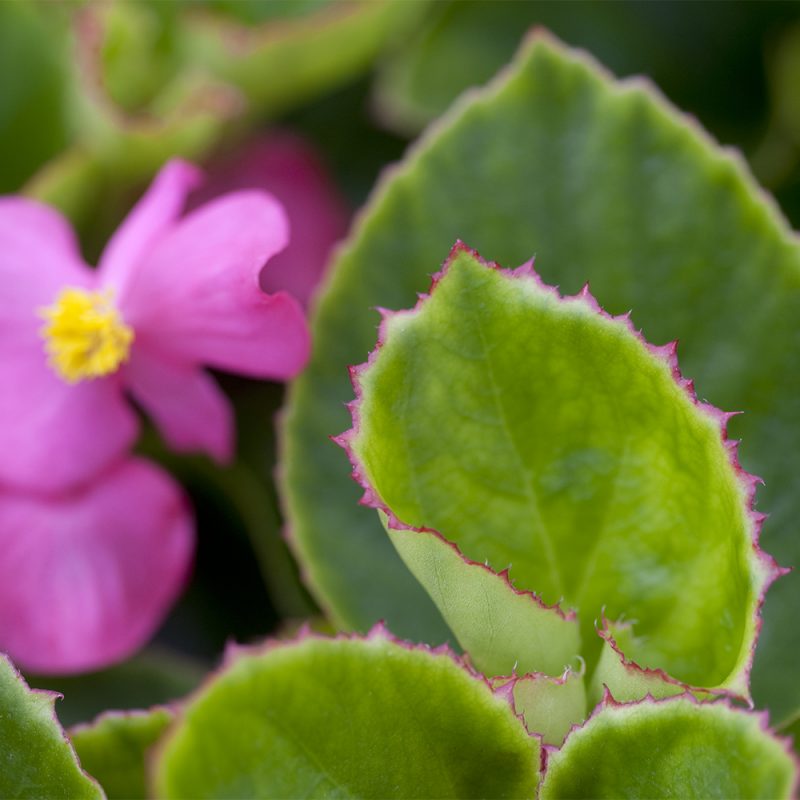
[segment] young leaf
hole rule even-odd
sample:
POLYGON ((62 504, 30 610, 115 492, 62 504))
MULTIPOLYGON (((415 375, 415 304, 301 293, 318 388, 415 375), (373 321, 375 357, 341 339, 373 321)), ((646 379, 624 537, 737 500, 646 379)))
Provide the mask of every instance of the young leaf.
POLYGON ((547 767, 540 794, 541 800, 572 798, 684 798, 688 800, 724 799, 737 797, 755 800, 790 799, 797 781, 797 766, 784 741, 775 738, 767 729, 764 716, 736 710, 722 703, 699 704, 689 696, 660 701, 649 700, 629 705, 620 705, 609 699, 597 709, 586 724, 570 733, 561 749, 548 754, 547 767))
POLYGON ((656 699, 661 699, 690 691, 693 687, 676 680, 659 669, 648 669, 640 666, 626 657, 625 653, 637 652, 632 625, 611 625, 606 622, 603 628, 597 631, 604 642, 599 660, 593 672, 589 692, 590 705, 598 704, 608 690, 617 701, 626 702, 640 700, 648 695, 656 699))
POLYGON ((78 760, 56 718, 54 706, 57 695, 51 692, 31 691, 6 656, 0 655, 0 797, 13 798, 102 798, 103 794, 97 783, 81 770, 78 760))
POLYGON ((542 672, 552 676, 560 675, 580 651, 580 633, 575 614, 565 614, 557 607, 546 606, 535 594, 517 591, 511 584, 506 573, 500 575, 484 565, 471 562, 460 553, 457 547, 432 530, 415 531, 395 530, 382 513, 385 529, 411 571, 428 591, 462 647, 468 653, 473 664, 487 676, 496 676, 542 672))
POLYGON ((495 695, 484 681, 468 671, 449 653, 404 645, 389 638, 382 629, 375 629, 366 640, 303 638, 291 644, 268 646, 265 650, 240 655, 191 702, 167 740, 156 768, 156 794, 163 798, 250 797, 478 798, 533 797, 538 783, 540 745, 529 736, 506 700, 495 695))
POLYGON ((587 712, 587 702, 583 671, 577 672, 568 670, 559 678, 534 673, 510 679, 502 678, 491 681, 498 691, 510 692, 517 713, 522 715, 527 729, 534 734, 540 734, 544 743, 552 745, 561 745, 565 737, 573 725, 584 720, 587 712))
MULTIPOLYGON (((358 400, 352 407, 354 426, 341 440, 353 459, 355 477, 366 488, 364 502, 386 511, 397 543, 431 529, 455 544, 466 559, 507 571, 520 589, 539 592, 544 601, 578 609, 587 660, 594 664, 601 643, 593 628, 603 609, 616 619, 624 615, 637 620, 637 638, 630 641, 635 659, 700 687, 721 687, 746 697, 759 608, 766 588, 779 570, 756 546, 760 518, 750 511, 754 479, 739 469, 725 441, 726 415, 695 400, 690 383, 680 378, 673 346, 651 347, 633 329, 627 317, 615 320, 602 312, 587 291, 566 299, 541 282, 528 264, 513 272, 485 263, 465 246, 457 243, 427 296, 411 312, 385 313, 378 345, 367 364, 352 371, 358 400)), ((468 589, 452 583, 449 567, 438 571, 425 544, 404 552, 440 607, 468 589)), ((489 653, 494 630, 480 624, 485 603, 465 608, 489 653)), ((466 574, 459 551, 450 551, 450 559, 466 574)), ((513 649, 513 630, 504 639, 513 649)))
MULTIPOLYGON (((294 542, 318 598, 340 623, 363 629, 381 617, 400 634, 435 642, 445 635, 440 615, 400 564, 374 515, 355 507, 356 489, 348 487, 346 463, 324 437, 348 425, 343 403, 352 395, 343 369, 361 360, 374 342, 375 306, 407 308, 446 246, 460 235, 505 264, 521 264, 535 251, 548 282, 576 292, 587 279, 613 314, 632 309, 651 342, 680 337, 684 367, 698 379, 699 392, 725 407, 747 412, 734 423, 747 442, 746 464, 768 481, 761 502, 772 511, 764 542, 784 564, 800 561, 800 538, 795 534, 800 502, 793 480, 800 467, 800 349, 794 344, 800 309, 800 251, 789 229, 734 155, 720 150, 641 82, 615 83, 592 63, 540 35, 527 42, 513 66, 487 89, 462 100, 382 182, 339 257, 312 320, 315 347, 311 365, 292 389, 285 439, 286 470, 283 488, 294 542)), ((800 602, 800 573, 779 582, 766 607, 766 633, 755 673, 757 695, 787 713, 800 703, 800 684, 795 677, 800 634, 795 618, 800 602)))

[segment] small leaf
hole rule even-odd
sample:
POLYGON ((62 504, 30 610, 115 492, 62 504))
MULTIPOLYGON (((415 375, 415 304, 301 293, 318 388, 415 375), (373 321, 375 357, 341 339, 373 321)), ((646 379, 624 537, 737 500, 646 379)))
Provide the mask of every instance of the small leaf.
MULTIPOLYGON (((518 588, 539 593, 546 603, 563 603, 579 611, 586 659, 594 665, 601 642, 594 634, 594 622, 602 612, 637 619, 637 637, 629 641, 636 660, 698 686, 724 688, 745 697, 762 595, 779 570, 756 546, 760 518, 750 511, 754 479, 740 470, 725 441, 726 415, 696 401, 690 383, 680 378, 673 347, 652 348, 633 329, 627 317, 615 320, 602 312, 587 290, 566 299, 542 283, 529 264, 513 272, 486 263, 459 243, 413 312, 385 313, 378 345, 367 364, 352 370, 358 400, 352 407, 354 426, 342 439, 353 460, 355 477, 366 490, 363 502, 386 512, 397 532, 394 542, 431 528, 458 546, 466 559, 508 571, 518 588)), ((440 607, 466 588, 442 582, 418 545, 414 563, 440 607)), ((473 621, 476 633, 490 639, 494 632, 473 621)), ((513 631, 504 638, 513 647, 513 631)))
POLYGON ((784 741, 775 738, 766 727, 764 716, 734 709, 722 703, 699 704, 688 696, 664 700, 621 705, 609 700, 598 708, 586 724, 570 733, 561 749, 550 753, 540 795, 541 800, 573 798, 679 798, 702 800, 740 798, 775 800, 792 797, 798 774, 797 766, 784 741))
POLYGON ((572 726, 584 720, 588 711, 583 670, 579 672, 568 670, 559 678, 538 674, 530 674, 517 678, 507 679, 503 678, 492 681, 497 690, 510 691, 516 711, 523 716, 526 727, 531 733, 541 735, 545 744, 560 746, 572 726))
POLYGON ((497 676, 541 672, 554 676, 561 674, 580 652, 580 632, 575 614, 564 614, 559 608, 547 606, 535 595, 514 589, 506 573, 498 574, 486 566, 468 561, 457 548, 434 531, 411 531, 403 529, 397 521, 391 522, 382 514, 385 529, 409 568, 429 593, 461 645, 477 668, 489 676, 497 676))
POLYGON ((623 653, 635 651, 632 625, 611 625, 607 623, 597 632, 604 642, 601 654, 592 676, 589 698, 592 704, 600 703, 607 689, 619 702, 629 702, 642 699, 648 695, 656 699, 660 699, 684 693, 694 688, 671 677, 662 670, 644 668, 627 658, 623 653))
POLYGON ((539 743, 529 736, 506 700, 495 695, 483 680, 467 671, 450 653, 402 645, 377 628, 367 639, 322 639, 308 636, 292 643, 239 654, 188 706, 164 745, 156 771, 156 795, 166 798, 245 797, 479 798, 533 797, 538 783, 539 743))
POLYGON ((143 800, 147 796, 146 783, 146 760, 149 752, 173 718, 172 712, 165 708, 155 708, 149 711, 106 712, 91 723, 78 726, 70 730, 70 737, 83 766, 91 772, 102 786, 109 800, 143 800))
POLYGON ((97 783, 81 770, 78 760, 56 718, 54 705, 57 695, 51 692, 31 691, 6 656, 0 655, 0 798, 102 798, 103 794, 97 783))

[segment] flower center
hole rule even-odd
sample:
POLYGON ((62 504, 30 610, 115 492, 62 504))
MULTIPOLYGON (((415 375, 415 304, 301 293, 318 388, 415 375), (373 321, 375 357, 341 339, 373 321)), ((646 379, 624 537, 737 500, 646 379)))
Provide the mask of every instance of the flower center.
POLYGON ((112 291, 90 292, 82 289, 66 288, 61 292, 52 306, 41 309, 40 314, 47 321, 40 332, 44 340, 49 364, 59 376, 69 383, 76 383, 82 380, 95 378, 114 372, 128 357, 131 344, 134 338, 133 329, 125 324, 112 302, 112 291))

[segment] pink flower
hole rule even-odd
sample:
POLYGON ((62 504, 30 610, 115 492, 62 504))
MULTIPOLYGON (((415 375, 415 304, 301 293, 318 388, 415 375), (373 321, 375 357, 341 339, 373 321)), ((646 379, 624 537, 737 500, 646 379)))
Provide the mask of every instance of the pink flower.
POLYGON ((178 485, 156 466, 140 459, 124 459, 84 487, 57 495, 36 495, 0 490, 0 647, 21 667, 37 672, 62 674, 102 668, 129 655, 148 640, 183 588, 191 566, 194 543, 193 521, 186 499, 178 485))
POLYGON ((329 262, 333 246, 345 235, 349 217, 349 210, 316 151, 301 137, 288 131, 269 131, 209 166, 207 182, 190 198, 190 204, 204 202, 224 192, 256 188, 268 191, 278 199, 287 212, 293 232, 289 245, 265 265, 260 276, 261 288, 268 293, 283 288, 307 306, 329 262))
POLYGON ((180 218, 185 199, 200 178, 188 163, 170 162, 110 241, 95 271, 84 265, 70 227, 54 210, 17 196, 0 199, 0 444, 0 647, 26 668, 60 673, 99 668, 127 656, 150 636, 182 588, 191 564, 194 523, 180 488, 156 466, 127 456, 138 431, 138 418, 126 394, 147 411, 173 449, 204 451, 222 462, 232 455, 234 433, 231 406, 202 364, 260 378, 285 379, 297 374, 308 358, 309 340, 301 304, 284 291, 268 296, 259 287, 260 268, 287 244, 288 224, 280 204, 262 192, 239 192, 222 197, 180 218))
POLYGON ((109 242, 96 271, 83 264, 71 228, 54 210, 20 197, 0 198, 0 386, 0 485, 40 491, 57 491, 79 483, 102 471, 130 447, 138 432, 138 419, 124 394, 129 393, 148 413, 175 450, 200 450, 223 462, 232 455, 233 425, 230 404, 201 364, 254 377, 284 380, 297 374, 307 359, 310 341, 299 302, 283 291, 269 296, 258 287, 261 267, 287 245, 288 227, 282 207, 268 195, 253 191, 228 194, 178 219, 187 194, 199 181, 199 173, 187 163, 170 162, 109 242))

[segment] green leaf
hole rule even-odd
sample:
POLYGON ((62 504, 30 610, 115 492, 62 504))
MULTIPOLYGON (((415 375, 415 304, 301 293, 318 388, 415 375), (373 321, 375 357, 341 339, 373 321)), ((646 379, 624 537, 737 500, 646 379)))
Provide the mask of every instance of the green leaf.
MULTIPOLYGON (((630 640, 636 660, 701 687, 724 687, 747 697, 747 677, 757 632, 757 614, 765 589, 777 570, 754 546, 758 524, 749 511, 751 483, 743 479, 723 440, 726 415, 696 402, 689 383, 681 380, 672 348, 652 348, 637 335, 628 320, 604 316, 588 291, 564 300, 526 265, 512 273, 481 261, 477 254, 458 243, 435 280, 431 292, 411 312, 385 313, 378 345, 366 364, 352 371, 358 400, 353 409, 354 427, 343 438, 368 503, 389 513, 395 544, 427 528, 456 544, 466 559, 504 570, 519 588, 578 611, 587 660, 594 665, 601 642, 592 633, 604 608, 612 618, 635 618, 638 638, 630 640)), ((438 573, 423 545, 404 555, 425 571, 423 582, 439 605, 468 590, 460 574, 448 581, 449 567, 438 573)), ((483 604, 465 609, 489 654, 494 646, 491 626, 482 625, 483 604)), ((502 588, 496 577, 478 568, 471 571, 502 588)), ((515 637, 512 629, 504 637, 512 656, 515 637)), ((464 561, 445 546, 452 562, 464 561)))
POLYGON ((426 2, 409 2, 398 0, 344 2, 337 0, 315 9, 313 5, 301 16, 268 21, 249 29, 236 25, 226 25, 222 17, 197 15, 187 20, 185 46, 193 61, 209 70, 214 76, 237 88, 260 113, 273 116, 298 106, 321 91, 343 83, 363 71, 390 41, 396 41, 415 25, 425 10, 426 2))
POLYGON ((70 730, 70 738, 83 766, 98 780, 110 800, 143 800, 147 797, 146 778, 147 759, 149 752, 173 718, 172 712, 165 708, 155 708, 148 711, 106 712, 91 723, 78 726, 70 730))
POLYGON ((533 797, 538 783, 539 743, 527 733, 506 700, 494 695, 482 679, 468 672, 451 654, 401 645, 378 628, 365 640, 303 638, 296 642, 240 655, 185 708, 184 715, 163 746, 156 773, 156 792, 159 797, 347 797, 402 798, 533 797))
POLYGON ((54 707, 57 694, 30 690, 7 658, 0 654, 0 797, 12 798, 102 798, 103 794, 96 782, 81 770, 78 760, 56 718, 54 707))
POLYGON ((648 695, 656 699, 660 699, 684 693, 692 688, 676 680, 661 670, 644 668, 627 658, 624 654, 637 651, 632 625, 610 625, 606 623, 598 633, 604 642, 600 657, 592 675, 589 697, 592 705, 600 702, 607 689, 619 702, 629 702, 642 699, 648 695))
POLYGON ((511 584, 508 575, 495 573, 487 566, 467 560, 457 548, 434 531, 412 531, 393 528, 382 514, 386 531, 409 569, 428 591, 462 647, 469 653, 472 663, 487 676, 497 676, 539 672, 559 676, 580 651, 580 631, 574 614, 564 614, 559 608, 547 606, 534 594, 517 591, 511 584))
POLYGON ((426 2, 337 0, 318 8, 312 3, 299 15, 248 26, 190 3, 87 4, 81 11, 81 25, 73 18, 82 58, 71 88, 76 129, 72 146, 53 159, 27 184, 26 192, 58 207, 78 225, 97 229, 99 220, 109 231, 122 215, 131 191, 142 187, 170 157, 201 159, 246 120, 278 117, 364 72, 389 41, 415 26, 426 7, 426 2))
POLYGON ((70 58, 60 8, 41 9, 17 0, 0 3, 0 151, 5 154, 0 167, 0 192, 15 191, 44 162, 67 144, 69 136, 65 75, 70 58))
MULTIPOLYGON (((720 150, 641 82, 615 83, 585 59, 538 35, 525 46, 513 67, 485 91, 464 100, 416 146, 403 165, 386 177, 339 256, 313 316, 314 352, 310 366, 292 389, 285 440, 286 467, 284 489, 295 545, 317 596, 337 621, 363 630, 380 617, 403 635, 435 642, 446 636, 439 613, 402 569, 377 520, 355 505, 358 495, 349 483, 346 463, 326 437, 348 426, 344 403, 351 395, 344 367, 362 360, 374 341, 375 306, 407 308, 446 248, 460 236, 502 263, 521 264, 535 252, 545 280, 573 293, 588 279, 606 309, 616 314, 632 310, 650 342, 680 337, 683 368, 697 378, 698 392, 721 406, 747 412, 732 422, 734 433, 744 435, 743 462, 767 480, 760 500, 771 512, 762 544, 786 564, 800 563, 800 499, 792 478, 800 469, 800 349, 795 345, 796 321, 800 316, 800 254, 793 235, 735 157, 720 150)), ((800 602, 800 575, 793 574, 777 584, 766 605, 762 645, 755 669, 755 697, 785 714, 800 703, 800 687, 794 666, 800 651, 800 629, 795 618, 800 602)))
POLYGON ((440 0, 422 25, 380 62, 374 102, 384 121, 405 132, 418 132, 425 124, 442 114, 464 89, 483 84, 509 61, 526 32, 536 27, 548 29, 568 43, 585 48, 620 75, 645 74, 652 78, 674 102, 689 109, 727 141, 750 143, 763 132, 764 103, 762 80, 765 56, 770 59, 779 45, 776 34, 797 19, 797 9, 788 4, 745 3, 727 7, 731 13, 720 15, 713 4, 699 3, 683 4, 681 14, 665 13, 665 7, 657 3, 597 3, 590 0, 572 0, 568 4, 543 0, 440 0), (769 37, 770 47, 764 48, 765 37, 769 37))
POLYGON ((690 698, 682 697, 656 702, 650 701, 620 706, 611 701, 599 707, 586 724, 569 735, 562 749, 549 754, 547 768, 540 795, 541 800, 573 798, 681 798, 702 800, 737 798, 772 800, 791 797, 797 777, 796 766, 784 743, 773 737, 767 729, 763 716, 736 710, 724 704, 698 704, 690 698))
POLYGON ((577 672, 568 669, 561 677, 557 678, 539 674, 530 674, 509 680, 503 679, 492 681, 492 685, 499 689, 509 687, 516 712, 522 715, 526 728, 532 733, 541 735, 545 744, 560 745, 572 726, 583 721, 587 712, 587 702, 583 671, 577 672))

